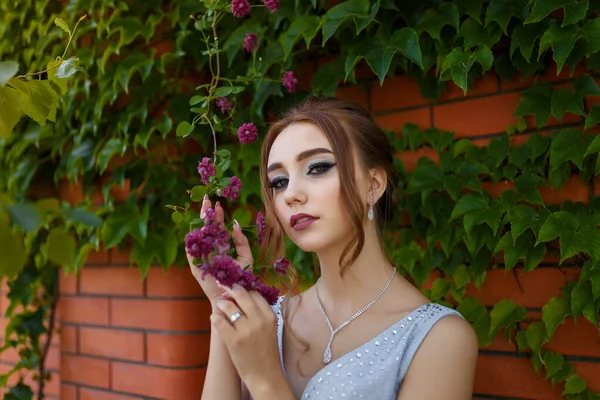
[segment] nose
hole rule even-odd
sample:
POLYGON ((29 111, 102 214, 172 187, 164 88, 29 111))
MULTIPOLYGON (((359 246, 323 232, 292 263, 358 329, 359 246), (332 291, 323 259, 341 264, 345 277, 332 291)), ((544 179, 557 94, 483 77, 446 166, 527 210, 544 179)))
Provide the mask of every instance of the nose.
POLYGON ((302 185, 300 181, 298 180, 289 179, 287 186, 283 194, 283 198, 288 206, 292 206, 295 204, 302 204, 306 202, 307 198, 306 192, 302 185))

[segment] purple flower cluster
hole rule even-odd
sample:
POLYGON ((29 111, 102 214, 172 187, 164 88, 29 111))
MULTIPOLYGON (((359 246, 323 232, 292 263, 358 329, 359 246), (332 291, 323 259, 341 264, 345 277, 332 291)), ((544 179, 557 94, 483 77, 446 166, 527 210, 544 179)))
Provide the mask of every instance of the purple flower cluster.
POLYGON ((244 39, 243 46, 244 49, 249 53, 253 51, 256 47, 258 43, 258 36, 254 33, 247 33, 244 39))
POLYGON ((257 215, 256 219, 258 238, 258 245, 260 246, 262 243, 264 232, 266 228, 266 223, 263 212, 258 212, 257 215))
POLYGON ((290 263, 289 262, 285 257, 280 257, 282 258, 277 259, 274 264, 274 268, 275 272, 281 275, 285 275, 290 263))
POLYGON ((274 287, 267 286, 248 270, 242 270, 232 257, 226 254, 230 247, 228 241, 229 237, 229 233, 220 227, 220 224, 215 221, 215 212, 212 208, 206 211, 203 218, 205 225, 201 230, 196 229, 186 235, 186 250, 191 256, 202 260, 198 266, 203 272, 202 278, 207 274, 211 275, 220 282, 223 286, 231 287, 236 283, 248 290, 257 290, 267 301, 271 305, 275 304, 279 295, 279 290, 274 287))
POLYGON ((233 175, 230 179, 230 185, 223 189, 222 194, 222 195, 230 200, 234 200, 239 197, 239 193, 242 189, 242 184, 240 179, 233 175))
POLYGON ((279 6, 279 0, 264 0, 264 4, 268 10, 269 9, 272 12, 274 12, 278 10, 279 6))
POLYGON ((250 11, 250 4, 248 0, 232 0, 231 5, 232 12, 235 17, 240 18, 244 17, 248 15, 250 11))
POLYGON ((212 160, 208 157, 204 157, 199 163, 197 170, 201 178, 202 183, 206 185, 209 183, 209 178, 216 175, 216 167, 212 164, 212 160))
POLYGON ((219 106, 221 113, 225 113, 228 111, 232 110, 232 106, 228 99, 225 97, 218 97, 215 102, 218 108, 219 106))
POLYGON ((297 83, 298 81, 293 71, 287 71, 283 73, 282 78, 282 83, 285 88, 291 93, 295 92, 297 83))
POLYGON ((238 138, 241 144, 248 144, 252 142, 257 139, 258 135, 258 130, 254 123, 243 123, 238 129, 238 138))

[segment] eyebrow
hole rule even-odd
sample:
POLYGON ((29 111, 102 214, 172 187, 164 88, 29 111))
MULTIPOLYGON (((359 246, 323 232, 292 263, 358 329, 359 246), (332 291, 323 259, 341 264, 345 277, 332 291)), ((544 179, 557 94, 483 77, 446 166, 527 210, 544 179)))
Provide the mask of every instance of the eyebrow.
MULTIPOLYGON (((331 150, 324 148, 313 148, 315 149, 310 149, 302 152, 297 155, 296 160, 299 162, 314 155, 326 153, 327 154, 334 154, 331 150)), ((267 169, 267 174, 275 170, 279 169, 283 167, 282 163, 277 162, 270 165, 267 169)))

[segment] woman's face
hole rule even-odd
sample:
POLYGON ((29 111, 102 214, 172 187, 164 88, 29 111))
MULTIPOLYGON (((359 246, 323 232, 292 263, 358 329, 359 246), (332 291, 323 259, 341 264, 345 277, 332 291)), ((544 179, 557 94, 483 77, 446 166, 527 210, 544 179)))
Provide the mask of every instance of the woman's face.
POLYGON ((277 217, 290 239, 303 250, 309 252, 318 252, 322 249, 347 241, 351 226, 340 203, 340 181, 336 157, 327 138, 317 126, 309 123, 295 123, 284 129, 274 141, 268 157, 267 174, 273 195, 273 202, 277 217))

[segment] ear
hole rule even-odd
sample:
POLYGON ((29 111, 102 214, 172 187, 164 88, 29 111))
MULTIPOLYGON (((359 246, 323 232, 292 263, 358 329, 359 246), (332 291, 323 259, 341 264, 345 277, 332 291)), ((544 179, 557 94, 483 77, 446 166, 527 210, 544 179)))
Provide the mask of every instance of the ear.
POLYGON ((369 171, 370 178, 369 185, 370 183, 369 194, 373 193, 374 201, 377 202, 385 192, 387 185, 387 175, 382 168, 374 168, 369 171))

